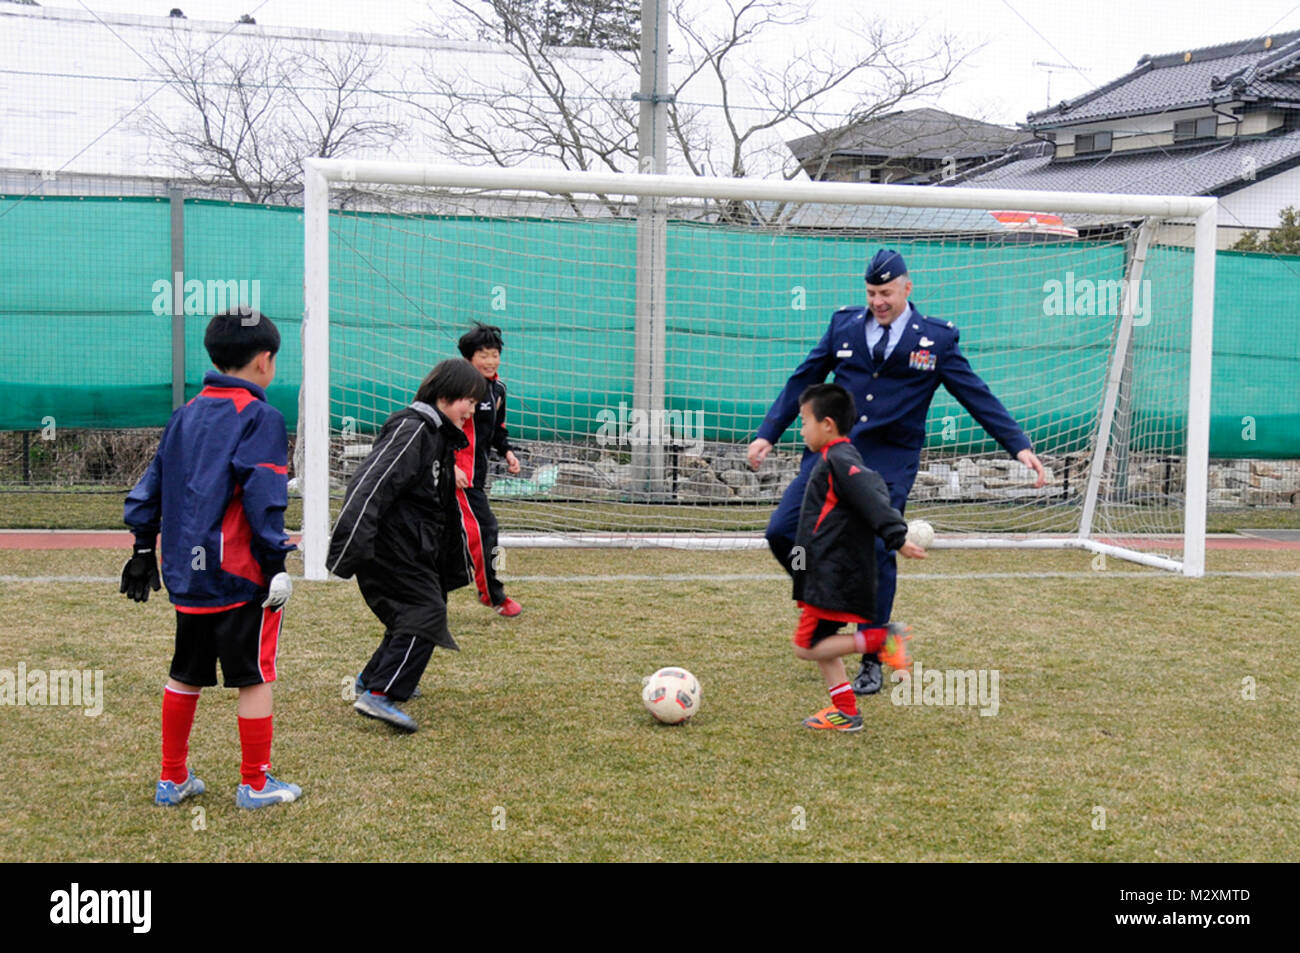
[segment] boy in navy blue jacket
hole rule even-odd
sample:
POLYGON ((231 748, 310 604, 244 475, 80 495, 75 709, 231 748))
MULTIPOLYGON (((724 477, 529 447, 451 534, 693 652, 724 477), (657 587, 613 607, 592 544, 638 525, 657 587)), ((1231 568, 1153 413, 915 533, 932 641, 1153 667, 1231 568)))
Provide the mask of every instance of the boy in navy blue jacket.
POLYGON ((877 651, 884 662, 897 670, 908 670, 907 627, 898 623, 876 624, 876 539, 880 538, 886 551, 896 551, 910 558, 926 558, 925 550, 906 540, 907 527, 900 513, 890 504, 889 490, 881 476, 867 467, 847 436, 856 415, 852 398, 844 388, 835 384, 816 384, 805 389, 799 398, 803 437, 810 451, 820 456, 810 473, 802 503, 795 546, 791 553, 794 596, 803 611, 793 641, 797 658, 818 662, 833 704, 803 721, 808 728, 852 732, 863 727, 855 696, 845 672, 842 656, 877 651), (837 634, 844 623, 857 624, 850 634, 837 634))
POLYGON ((239 688, 238 721, 242 758, 236 805, 250 810, 297 799, 302 790, 269 775, 272 734, 272 693, 283 608, 293 589, 285 567, 286 554, 294 548, 284 533, 283 516, 287 501, 287 436, 282 414, 266 402, 265 389, 275 377, 280 336, 273 322, 256 311, 241 309, 213 317, 203 341, 216 370, 207 372, 201 393, 172 414, 146 473, 126 499, 124 519, 136 536, 133 554, 123 570, 120 590, 139 603, 160 588, 156 541, 162 531, 162 576, 176 610, 175 650, 163 698, 161 775, 155 789, 154 803, 168 807, 205 791, 205 784, 187 767, 188 743, 201 687, 216 685, 216 663, 219 658, 226 686, 239 688))

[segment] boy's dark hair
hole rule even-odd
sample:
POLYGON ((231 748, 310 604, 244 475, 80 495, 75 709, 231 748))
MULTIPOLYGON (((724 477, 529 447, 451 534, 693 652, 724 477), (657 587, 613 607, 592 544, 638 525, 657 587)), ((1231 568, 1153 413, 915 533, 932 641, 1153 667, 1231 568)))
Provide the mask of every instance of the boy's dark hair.
POLYGON ((249 364, 257 354, 269 351, 273 357, 279 350, 281 341, 280 335, 273 321, 268 317, 255 310, 243 306, 215 315, 208 324, 204 337, 204 345, 214 366, 220 371, 237 370, 249 364))
POLYGON ((831 419, 835 424, 840 435, 847 436, 852 428, 856 412, 852 395, 843 387, 833 383, 813 384, 803 391, 799 398, 800 408, 810 403, 813 416, 816 420, 831 419))
POLYGON ((498 327, 475 322, 471 330, 462 335, 458 342, 458 349, 464 358, 469 359, 479 350, 487 349, 504 350, 502 330, 498 327))
POLYGON ((486 394, 487 383, 482 374, 467 360, 452 358, 438 363, 420 385, 415 399, 434 407, 438 400, 453 401, 468 397, 481 401, 486 394))

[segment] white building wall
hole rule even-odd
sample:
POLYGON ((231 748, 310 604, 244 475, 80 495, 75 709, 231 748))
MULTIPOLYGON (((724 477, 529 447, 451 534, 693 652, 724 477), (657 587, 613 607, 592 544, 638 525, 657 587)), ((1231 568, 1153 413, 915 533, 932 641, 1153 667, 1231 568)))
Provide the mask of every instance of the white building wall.
MULTIPOLYGON (((272 41, 287 49, 369 42, 381 52, 385 64, 363 100, 372 114, 403 125, 407 132, 381 155, 366 153, 366 158, 427 162, 447 161, 446 149, 434 137, 417 109, 392 96, 393 91, 422 89, 422 67, 448 79, 496 81, 505 77, 521 89, 527 87, 523 72, 500 45, 406 36, 371 35, 117 14, 92 14, 82 10, 0 4, 0 169, 61 170, 66 174, 173 177, 182 173, 165 146, 148 135, 141 121, 148 107, 170 124, 180 125, 189 107, 157 76, 155 46, 175 43, 174 32, 182 32, 197 46, 226 50, 236 59, 240 47, 272 41)), ((564 61, 577 77, 583 77, 627 100, 639 89, 639 78, 621 58, 599 50, 565 50, 564 61)), ((761 178, 797 166, 780 136, 770 131, 751 144, 747 173, 761 178)), ((730 140, 719 109, 702 109, 696 141, 709 143, 710 165, 716 169, 730 168, 730 140)), ((722 94, 705 70, 683 98, 695 103, 720 103, 722 94)), ((690 172, 670 137, 669 173, 690 172)), ((752 105, 744 89, 730 89, 733 104, 752 105)), ((523 164, 555 167, 539 159, 523 164)), ((636 171, 630 159, 624 171, 636 171)))
POLYGON ((1221 227, 1233 226, 1250 229, 1273 228, 1278 226, 1280 209, 1290 205, 1300 208, 1300 166, 1259 181, 1255 184, 1227 195, 1220 199, 1218 222, 1221 227))

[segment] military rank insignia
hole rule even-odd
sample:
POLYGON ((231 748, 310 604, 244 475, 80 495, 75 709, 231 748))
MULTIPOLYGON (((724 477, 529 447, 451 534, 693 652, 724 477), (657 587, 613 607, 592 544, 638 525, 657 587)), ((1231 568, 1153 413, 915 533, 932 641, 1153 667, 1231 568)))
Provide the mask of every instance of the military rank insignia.
POLYGON ((936 356, 927 350, 912 351, 909 358, 909 366, 914 369, 925 371, 931 371, 935 370, 937 361, 936 356))

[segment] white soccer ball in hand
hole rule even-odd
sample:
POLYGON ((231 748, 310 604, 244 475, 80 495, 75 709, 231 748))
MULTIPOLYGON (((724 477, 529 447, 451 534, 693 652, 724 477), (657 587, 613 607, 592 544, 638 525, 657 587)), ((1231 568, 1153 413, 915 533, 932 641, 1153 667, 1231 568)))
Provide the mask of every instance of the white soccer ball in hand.
POLYGON ((935 534, 932 526, 927 520, 911 520, 908 524, 907 541, 927 550, 933 542, 935 534))
POLYGON ((698 680, 687 670, 675 667, 667 667, 659 670, 644 680, 642 699, 647 709, 658 721, 668 724, 677 724, 689 719, 698 710, 701 698, 701 690, 698 680))

